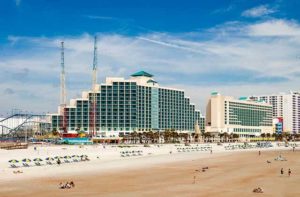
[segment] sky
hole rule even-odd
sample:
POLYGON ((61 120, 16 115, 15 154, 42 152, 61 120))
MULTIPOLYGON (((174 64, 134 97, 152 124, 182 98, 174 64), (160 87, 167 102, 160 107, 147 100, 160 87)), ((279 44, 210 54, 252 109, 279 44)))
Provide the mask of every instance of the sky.
POLYGON ((236 97, 294 91, 300 91, 300 11, 300 0, 200 0, 171 1, 167 0, 133 0, 129 1, 119 0, 76 0, 0 0, 0 116, 7 116, 14 108, 35 113, 55 113, 59 104, 60 42, 65 41, 65 58, 67 99, 80 97, 82 91, 90 89, 92 79, 91 75, 93 56, 93 36, 98 35, 98 82, 104 82, 107 76, 129 78, 132 73, 142 70, 151 73, 161 86, 183 89, 194 104, 205 114, 205 107, 211 92, 217 91, 224 95, 230 95, 236 97))

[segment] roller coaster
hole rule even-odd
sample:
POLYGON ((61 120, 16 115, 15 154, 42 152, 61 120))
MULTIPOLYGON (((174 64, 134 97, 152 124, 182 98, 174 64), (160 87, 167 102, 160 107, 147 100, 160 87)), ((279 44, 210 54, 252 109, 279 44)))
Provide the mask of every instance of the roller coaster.
POLYGON ((18 139, 22 138, 27 137, 30 135, 41 135, 46 132, 50 130, 50 121, 48 116, 46 115, 38 114, 20 113, 16 113, 4 118, 0 119, 0 139, 4 139, 11 138, 18 139))

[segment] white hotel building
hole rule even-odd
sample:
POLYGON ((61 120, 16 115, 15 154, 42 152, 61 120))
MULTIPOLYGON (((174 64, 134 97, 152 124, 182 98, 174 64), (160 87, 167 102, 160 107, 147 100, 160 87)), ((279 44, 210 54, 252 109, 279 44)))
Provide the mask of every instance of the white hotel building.
POLYGON ((298 92, 291 92, 289 93, 285 93, 275 94, 269 95, 255 96, 250 97, 250 99, 257 100, 261 100, 271 104, 273 107, 273 113, 272 111, 273 118, 277 118, 279 117, 283 118, 283 131, 286 132, 296 133, 300 133, 300 93, 298 92))
POLYGON ((264 133, 273 133, 272 120, 272 105, 268 104, 264 102, 253 101, 246 98, 235 99, 232 97, 227 96, 223 96, 218 93, 214 92, 211 96, 207 105, 206 110, 206 124, 205 131, 215 134, 220 133, 225 133, 225 132, 229 134, 233 133, 237 134, 241 137, 247 138, 252 137, 257 137, 264 133))

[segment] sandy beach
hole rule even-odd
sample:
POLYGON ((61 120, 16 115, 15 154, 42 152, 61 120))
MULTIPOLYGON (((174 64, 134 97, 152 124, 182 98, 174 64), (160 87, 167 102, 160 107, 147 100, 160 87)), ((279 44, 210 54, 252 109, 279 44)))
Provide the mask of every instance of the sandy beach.
POLYGON ((80 148, 74 146, 62 147, 38 147, 36 151, 31 147, 27 150, 14 150, 8 154, 5 150, 0 151, 1 174, 0 183, 0 196, 98 196, 168 196, 247 196, 254 196, 258 195, 265 196, 300 196, 300 190, 298 186, 300 179, 300 150, 292 151, 290 147, 262 149, 259 157, 257 149, 247 150, 224 151, 223 147, 213 145, 213 155, 210 151, 181 153, 177 153, 174 145, 166 145, 161 147, 153 146, 149 148, 138 146, 130 149, 144 150, 144 156, 128 158, 120 158, 120 148, 109 146, 105 147, 99 146, 92 146, 80 148), (89 154, 91 161, 50 166, 45 165, 18 169, 24 172, 20 174, 14 174, 13 169, 8 167, 7 159, 30 156, 34 157, 38 155, 42 157, 55 154, 60 155, 76 153, 89 154), (62 190, 58 188, 59 182, 75 181, 75 188, 62 190), (260 187, 264 189, 264 194, 256 194, 251 191, 256 187, 260 187), (280 154, 285 157, 288 161, 273 161, 280 154), (287 171, 290 167, 292 175, 288 176, 287 171), (281 167, 285 171, 284 175, 280 175, 281 167), (203 166, 209 168, 203 172, 203 166))

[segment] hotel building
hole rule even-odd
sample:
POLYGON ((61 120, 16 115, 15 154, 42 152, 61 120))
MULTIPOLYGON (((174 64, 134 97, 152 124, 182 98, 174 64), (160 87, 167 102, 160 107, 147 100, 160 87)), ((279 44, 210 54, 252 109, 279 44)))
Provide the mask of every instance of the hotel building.
POLYGON ((269 95, 255 96, 251 96, 250 99, 257 100, 261 100, 266 102, 272 105, 273 106, 273 110, 272 114, 274 119, 278 119, 278 118, 282 119, 283 131, 285 132, 296 133, 300 133, 300 93, 298 92, 291 92, 289 93, 285 93, 269 95))
POLYGON ((52 129, 70 131, 75 131, 94 132, 101 135, 110 135, 127 134, 134 131, 140 132, 151 131, 162 131, 168 129, 180 132, 193 132, 197 120, 202 132, 204 132, 204 119, 199 110, 195 110, 195 105, 191 103, 189 98, 185 94, 183 90, 171 88, 160 87, 151 74, 142 71, 131 75, 131 79, 117 78, 106 78, 106 83, 97 85, 95 91, 82 92, 82 98, 72 99, 69 105, 65 107, 57 114, 51 114, 52 124, 52 129))
POLYGON ((227 132, 229 134, 234 133, 246 138, 259 136, 263 133, 273 133, 272 122, 272 105, 262 102, 248 100, 247 98, 241 98, 238 100, 228 96, 223 96, 218 93, 214 92, 211 96, 207 105, 206 110, 206 126, 205 128, 206 132, 216 133, 223 133, 227 132))

